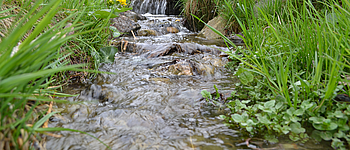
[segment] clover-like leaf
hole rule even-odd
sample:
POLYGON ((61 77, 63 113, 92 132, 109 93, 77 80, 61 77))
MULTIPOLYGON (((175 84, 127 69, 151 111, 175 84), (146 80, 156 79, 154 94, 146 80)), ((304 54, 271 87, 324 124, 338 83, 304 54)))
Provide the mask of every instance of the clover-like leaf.
POLYGON ((224 119, 228 118, 224 115, 219 115, 219 118, 224 119))
POLYGON ((293 141, 299 141, 301 139, 299 137, 291 134, 290 133, 289 138, 293 141))
POLYGON ((284 104, 282 102, 278 102, 275 107, 277 110, 281 108, 284 104))
POLYGON ((305 132, 305 129, 300 126, 302 125, 298 122, 294 122, 290 124, 291 131, 294 133, 299 134, 305 132))
POLYGON ((246 85, 251 82, 253 81, 254 77, 252 73, 249 72, 251 71, 245 70, 237 76, 239 77, 239 78, 242 84, 246 85))
POLYGON ((318 129, 319 130, 333 130, 337 128, 339 126, 335 123, 330 121, 332 120, 329 119, 325 119, 322 124, 318 124, 314 123, 312 124, 314 128, 318 129))
POLYGON ((99 52, 100 56, 102 60, 100 61, 103 63, 113 63, 115 58, 115 54, 119 51, 114 47, 104 47, 100 49, 99 52))
POLYGON ((253 131, 253 127, 247 126, 246 129, 248 132, 252 132, 253 131))
POLYGON ((339 138, 346 138, 346 134, 344 132, 340 131, 339 131, 333 135, 336 137, 339 138))
POLYGON ((301 105, 301 109, 305 111, 306 110, 314 106, 315 104, 308 101, 303 101, 301 105))
POLYGON ((286 98, 280 95, 277 95, 275 99, 276 99, 277 102, 287 103, 287 102, 286 98))
POLYGON ((256 114, 257 117, 260 123, 267 125, 271 124, 271 121, 266 117, 268 116, 263 116, 260 114, 256 114))
POLYGON ((243 121, 243 117, 241 115, 237 114, 233 114, 232 116, 231 114, 231 118, 237 123, 242 123, 243 121))
POLYGON ((311 135, 312 138, 319 142, 322 141, 321 133, 323 132, 316 130, 314 130, 311 135))
POLYGON ((331 140, 333 137, 332 136, 332 132, 321 132, 320 134, 321 138, 327 141, 327 140, 331 140))
POLYGON ((275 105, 275 100, 270 100, 272 101, 265 102, 264 107, 267 108, 273 108, 275 105))
POLYGON ((276 143, 280 141, 274 136, 276 135, 266 134, 265 133, 264 138, 270 142, 276 143))
POLYGON ((322 117, 310 117, 309 120, 311 121, 315 124, 322 124, 324 122, 325 118, 321 116, 322 117))
POLYGON ((332 114, 336 117, 339 118, 346 118, 346 116, 340 111, 336 111, 332 114))
POLYGON ((212 99, 212 97, 211 93, 205 90, 202 90, 201 93, 202 97, 207 99, 207 101, 210 99, 212 99))
POLYGON ((109 28, 112 32, 113 39, 114 38, 116 38, 120 36, 121 34, 116 27, 112 26, 109 26, 109 28))
POLYGON ((343 149, 346 150, 345 145, 344 147, 344 142, 339 139, 335 138, 333 138, 332 141, 331 145, 334 149, 338 149, 343 150, 343 149))
POLYGON ((304 114, 304 110, 300 109, 297 109, 294 113, 294 115, 299 116, 303 115, 304 114))

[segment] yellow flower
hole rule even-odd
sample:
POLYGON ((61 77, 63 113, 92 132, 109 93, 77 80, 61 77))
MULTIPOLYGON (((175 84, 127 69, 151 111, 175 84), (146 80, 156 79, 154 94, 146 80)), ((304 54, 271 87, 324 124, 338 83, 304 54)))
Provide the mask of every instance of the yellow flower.
POLYGON ((115 0, 118 1, 123 5, 127 5, 126 2, 126 0, 115 0))

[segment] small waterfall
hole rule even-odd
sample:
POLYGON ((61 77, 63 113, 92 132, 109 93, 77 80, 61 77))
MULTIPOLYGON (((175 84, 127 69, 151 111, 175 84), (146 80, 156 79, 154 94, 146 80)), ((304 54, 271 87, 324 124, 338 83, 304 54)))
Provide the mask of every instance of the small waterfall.
POLYGON ((134 11, 141 14, 147 13, 156 14, 165 14, 166 9, 167 5, 167 0, 132 0, 131 4, 133 8, 133 12, 134 11))

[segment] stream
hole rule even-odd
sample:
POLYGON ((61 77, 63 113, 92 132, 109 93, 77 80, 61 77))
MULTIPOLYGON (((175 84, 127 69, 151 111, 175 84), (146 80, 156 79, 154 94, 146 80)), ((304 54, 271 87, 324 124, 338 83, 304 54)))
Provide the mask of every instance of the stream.
MULTIPOLYGON (((88 133, 98 138, 114 150, 129 150, 148 149, 171 150, 202 149, 200 150, 257 149, 263 148, 270 149, 325 149, 325 147, 317 144, 296 144, 286 138, 280 138, 280 143, 271 144, 262 139, 256 138, 247 141, 250 137, 239 129, 226 126, 224 121, 217 116, 229 114, 229 110, 223 106, 208 105, 207 101, 200 94, 203 89, 211 92, 215 92, 213 85, 216 85, 221 93, 228 96, 235 88, 235 83, 240 82, 224 66, 227 62, 227 55, 217 49, 228 51, 223 42, 219 40, 209 41, 189 31, 180 25, 176 25, 181 18, 163 15, 153 15, 147 14, 147 20, 137 21, 143 29, 149 29, 155 24, 172 24, 180 31, 175 33, 162 33, 151 36, 124 37, 123 42, 116 46, 123 51, 115 55, 114 64, 101 64, 99 71, 108 71, 116 74, 100 74, 88 84, 80 84, 72 85, 64 89, 64 93, 80 95, 74 97, 64 98, 71 103, 59 103, 53 108, 62 112, 50 119, 49 127, 62 127, 80 130, 88 133)), ((107 149, 103 144, 88 135, 72 132, 62 131, 54 133, 64 136, 60 138, 47 136, 46 143, 47 149, 81 150, 86 149, 92 150, 107 149)))

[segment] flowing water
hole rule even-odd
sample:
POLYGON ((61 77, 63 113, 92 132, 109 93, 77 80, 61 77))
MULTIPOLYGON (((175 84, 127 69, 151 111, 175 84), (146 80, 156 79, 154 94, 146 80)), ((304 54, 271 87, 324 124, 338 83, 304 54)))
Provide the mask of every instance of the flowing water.
MULTIPOLYGON (((230 113, 225 107, 209 105, 202 97, 200 93, 204 89, 210 92, 214 92, 213 84, 217 86, 221 93, 228 96, 234 88, 234 84, 238 82, 232 74, 224 66, 227 60, 224 54, 216 49, 228 50, 221 41, 209 41, 197 36, 181 26, 176 26, 181 32, 162 34, 155 36, 137 36, 136 41, 133 37, 123 38, 129 42, 125 51, 117 53, 113 64, 102 64, 99 70, 112 72, 116 74, 100 74, 90 84, 74 85, 65 89, 65 93, 79 94, 79 96, 67 98, 71 103, 57 104, 55 110, 61 110, 61 116, 52 117, 49 127, 62 127, 80 130, 88 133, 98 138, 114 150, 149 149, 172 150, 194 149, 209 150, 232 149, 253 149, 260 148, 283 149, 319 149, 319 145, 300 145, 281 138, 279 143, 272 144, 257 138, 248 140, 249 136, 243 134, 239 128, 228 128, 217 115, 230 113)), ((84 134, 63 131, 54 134, 63 134, 62 138, 47 137, 46 148, 51 149, 67 149, 71 150, 86 149, 96 150, 107 148, 98 141, 84 134)), ((167 24, 176 24, 180 18, 150 15, 146 21, 139 21, 143 29, 149 29, 155 26, 167 24)))
POLYGON ((134 11, 141 14, 149 13, 152 14, 165 14, 166 7, 167 5, 167 0, 133 0, 131 3, 132 8, 133 6, 133 11, 134 11))

